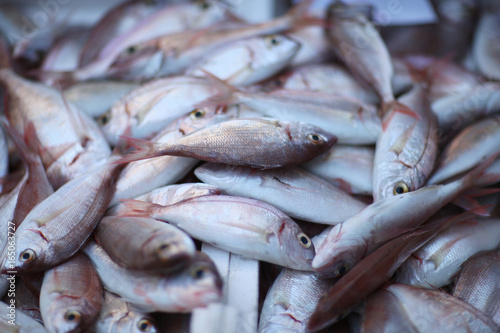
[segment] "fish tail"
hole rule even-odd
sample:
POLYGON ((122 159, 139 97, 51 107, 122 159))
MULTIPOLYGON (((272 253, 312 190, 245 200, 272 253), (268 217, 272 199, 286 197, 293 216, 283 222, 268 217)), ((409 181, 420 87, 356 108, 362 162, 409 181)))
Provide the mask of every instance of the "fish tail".
POLYGON ((227 83, 226 81, 222 80, 211 73, 203 69, 199 69, 204 73, 206 77, 214 86, 218 87, 219 92, 215 95, 211 97, 206 100, 195 105, 195 107, 200 108, 209 106, 213 106, 226 105, 231 104, 235 102, 234 93, 239 91, 239 89, 227 83))
POLYGON ((481 204, 476 200, 468 196, 463 195, 456 198, 452 201, 452 203, 464 209, 480 216, 490 216, 491 214, 490 209, 488 209, 492 206, 481 206, 481 204))
POLYGON ((155 209, 163 207, 163 206, 157 204, 131 199, 123 199, 119 201, 121 201, 124 208, 120 211, 119 216, 136 217, 151 217, 153 214, 155 209))
POLYGON ((130 153, 113 163, 118 164, 127 163, 144 159, 152 158, 158 156, 157 149, 157 144, 153 142, 145 140, 123 136, 120 136, 121 139, 128 141, 130 145, 136 148, 137 150, 130 153))

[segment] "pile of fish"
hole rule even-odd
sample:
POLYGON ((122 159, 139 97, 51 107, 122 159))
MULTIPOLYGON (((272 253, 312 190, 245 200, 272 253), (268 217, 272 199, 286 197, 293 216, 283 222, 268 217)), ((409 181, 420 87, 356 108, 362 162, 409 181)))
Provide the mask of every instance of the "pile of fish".
MULTIPOLYGON (((47 27, 19 40, 8 30, 0 46, 0 80, 3 103, 0 136, 0 240, 1 332, 160 332, 153 319, 166 312, 184 313, 222 300, 222 280, 212 260, 199 250, 202 242, 262 263, 261 286, 266 299, 260 299, 259 332, 314 332, 330 326, 354 332, 500 332, 500 190, 494 186, 500 181, 500 7, 496 1, 433 1, 440 21, 431 26, 377 27, 371 19, 371 7, 334 1, 324 10, 311 10, 309 1, 302 1, 282 15, 262 23, 248 23, 234 15, 226 1, 185 2, 133 0, 114 7, 92 26, 47 27), (10 322, 10 303, 16 306, 15 327, 10 322)), ((12 18, 13 12, 4 9, 0 15, 12 18)))

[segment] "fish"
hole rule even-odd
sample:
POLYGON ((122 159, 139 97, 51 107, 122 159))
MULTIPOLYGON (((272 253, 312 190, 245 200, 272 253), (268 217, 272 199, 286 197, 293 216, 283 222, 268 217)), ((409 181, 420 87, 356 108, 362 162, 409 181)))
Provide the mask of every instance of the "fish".
POLYGON ((28 315, 24 314, 22 311, 15 312, 15 321, 10 323, 8 322, 13 319, 11 319, 11 309, 14 308, 15 310, 15 305, 0 302, 0 331, 7 333, 46 333, 48 332, 43 325, 28 315))
POLYGON ((472 58, 476 67, 482 75, 491 80, 500 80, 500 68, 498 58, 500 54, 500 49, 497 42, 496 42, 499 37, 500 21, 497 16, 500 12, 500 7, 495 2, 491 2, 486 2, 483 8, 476 28, 472 45, 472 58))
POLYGON ((411 91, 399 99, 400 106, 396 106, 383 117, 384 128, 376 143, 373 176, 373 196, 375 201, 421 188, 425 184, 433 169, 437 154, 437 127, 435 119, 429 107, 426 95, 426 90, 423 86, 415 85, 411 91), (408 115, 412 113, 416 116, 408 115))
POLYGON ((400 283, 427 288, 440 288, 452 282, 454 277, 458 272, 461 265, 471 256, 479 252, 496 249, 500 244, 500 220, 493 218, 477 218, 472 220, 459 223, 452 226, 446 230, 443 230, 430 241, 413 254, 400 268, 397 281, 400 283))
POLYGON ((336 145, 326 153, 310 161, 300 165, 300 167, 325 180, 349 194, 372 195, 373 191, 373 171, 374 149, 370 147, 342 145, 336 145))
POLYGON ((414 191, 392 196, 376 201, 351 218, 333 228, 327 238, 317 250, 312 266, 315 271, 325 276, 334 277, 345 273, 365 256, 390 239, 412 228, 419 226, 436 213, 445 205, 474 184, 475 180, 495 159, 497 155, 492 155, 484 162, 461 178, 445 185, 439 185, 427 186, 414 191), (404 220, 401 216, 405 216, 404 220))
POLYGON ((100 117, 111 109, 112 106, 128 93, 140 85, 136 83, 119 81, 106 80, 102 81, 94 81, 77 83, 63 90, 63 95, 65 99, 76 106, 81 111, 92 117, 100 117))
POLYGON ((311 270, 310 264, 314 254, 314 247, 310 239, 293 220, 282 212, 270 205, 253 199, 223 195, 209 195, 188 199, 171 205, 165 206, 140 201, 128 200, 124 201, 127 209, 122 216, 130 216, 147 217, 168 222, 178 227, 194 238, 210 244, 221 249, 253 259, 261 260, 298 270, 311 270), (203 215, 198 214, 203 211, 203 215))
POLYGON ((60 264, 76 253, 84 244, 107 209, 113 190, 115 178, 121 169, 112 163, 116 159, 111 159, 108 163, 104 164, 85 174, 68 182, 33 208, 24 219, 15 234, 16 248, 13 255, 6 256, 7 250, 2 253, 1 262, 1 272, 13 271, 22 272, 39 272, 60 264))
POLYGON ((146 218, 113 216, 106 216, 100 220, 94 233, 97 242, 115 262, 128 269, 135 270, 139 270, 143 272, 158 271, 164 271, 177 268, 194 257, 196 250, 195 245, 190 237, 173 225, 146 218))
POLYGON ((394 101, 394 95, 391 84, 394 71, 390 55, 385 44, 373 23, 360 11, 341 2, 336 2, 331 4, 328 10, 327 19, 330 25, 327 30, 327 34, 330 39, 332 47, 335 53, 353 73, 374 90, 380 98, 382 111, 388 109, 390 104, 394 101))
POLYGON ((211 162, 236 165, 243 165, 258 168, 274 168, 295 165, 305 162, 328 150, 337 141, 335 136, 315 126, 298 122, 287 122, 274 119, 233 119, 224 122, 206 127, 174 141, 162 144, 138 139, 126 138, 130 143, 138 149, 122 158, 116 163, 124 163, 166 155, 190 157, 211 162))
POLYGON ((100 280, 90 261, 85 255, 78 253, 66 262, 51 269, 46 272, 44 277, 40 295, 40 310, 46 327, 49 332, 71 332, 84 331, 97 317, 102 307, 103 289, 100 280))
POLYGON ((89 257, 101 280, 105 289, 118 295, 137 309, 146 312, 160 311, 165 312, 189 312, 198 307, 205 307, 211 303, 220 301, 221 295, 222 281, 213 263, 208 256, 199 252, 194 260, 185 268, 179 272, 154 274, 128 270, 113 262, 103 249, 92 240, 81 250, 89 257))
POLYGON ((468 170, 481 162, 497 150, 500 139, 500 116, 497 115, 475 122, 464 129, 452 139, 442 152, 438 163, 435 170, 429 179, 427 184, 437 184, 468 170))
POLYGON ((500 275, 500 255, 497 250, 478 253, 472 256, 462 265, 459 273, 455 280, 455 284, 452 293, 452 295, 470 304, 487 315, 500 325, 500 313, 498 310, 500 305, 497 296, 499 293, 500 284, 497 282, 500 275))
MULTIPOLYGON (((162 156, 144 160, 131 162, 124 167, 117 181, 116 190, 110 205, 116 205, 120 199, 128 199, 133 198, 153 190, 160 186, 168 184, 172 184, 183 178, 198 162, 196 159, 184 157, 172 156, 162 156)), ((208 126, 230 119, 237 116, 239 112, 239 107, 230 108, 224 113, 219 107, 205 107, 203 108, 195 108, 188 114, 182 116, 160 131, 157 135, 152 138, 153 142, 164 143, 175 142, 176 140, 208 126)))
POLYGON ((185 73, 186 75, 197 76, 204 76, 206 71, 207 72, 234 86, 248 86, 264 80, 274 75, 289 65, 294 57, 301 48, 301 44, 293 39, 283 34, 273 34, 271 35, 254 37, 234 42, 222 47, 219 49, 209 53, 205 58, 193 64, 185 73))
POLYGON ((153 333, 157 333, 158 329, 155 322, 151 316, 136 309, 119 296, 109 291, 105 290, 102 308, 97 321, 95 322, 94 327, 90 327, 95 331, 90 330, 91 332, 100 333, 107 333, 111 332, 122 333, 139 333, 144 332, 153 333))
POLYGON ((291 217, 312 222, 333 225, 343 222, 365 208, 366 204, 362 203, 334 186, 299 168, 293 167, 264 170, 256 170, 246 167, 221 165, 213 163, 207 163, 195 169, 195 175, 204 182, 218 187, 226 194, 251 198, 263 201, 272 205, 291 217))
MULTIPOLYGON (((210 195, 217 195, 221 192, 219 188, 211 185, 200 183, 184 183, 182 184, 176 184, 159 187, 142 195, 138 196, 132 199, 164 205, 168 205, 183 201, 190 198, 199 196, 210 195)), ((121 216, 126 210, 126 205, 120 202, 109 208, 105 215, 109 216, 121 216)))
POLYGON ((112 106, 110 110, 99 118, 98 122, 110 145, 116 145, 120 135, 124 135, 126 131, 130 131, 129 136, 140 138, 150 138, 153 134, 158 132, 178 118, 196 109, 195 105, 210 97, 220 94, 219 87, 211 84, 207 79, 187 76, 175 76, 153 80, 145 83, 128 93, 112 106))

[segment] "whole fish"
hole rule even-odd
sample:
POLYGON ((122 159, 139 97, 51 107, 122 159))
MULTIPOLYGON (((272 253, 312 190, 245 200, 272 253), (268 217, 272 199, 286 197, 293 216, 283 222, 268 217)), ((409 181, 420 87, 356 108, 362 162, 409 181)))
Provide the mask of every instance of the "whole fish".
MULTIPOLYGON (((177 184, 160 187, 132 199, 164 205, 168 205, 183 201, 190 198, 207 195, 217 195, 221 192, 219 188, 211 185, 200 183, 186 183, 182 184, 177 184)), ((126 210, 126 206, 123 202, 118 204, 108 209, 106 215, 111 216, 121 216, 126 210)))
POLYGON ((25 218, 15 233, 16 248, 13 255, 6 256, 7 250, 3 253, 1 266, 3 272, 15 270, 19 272, 35 272, 45 270, 61 263, 75 254, 86 241, 105 212, 111 199, 115 179, 120 170, 116 165, 112 165, 113 159, 109 162, 83 175, 68 182, 51 195, 34 207, 25 218))
POLYGON ((483 76, 493 80, 500 80, 500 65, 498 58, 500 55, 500 49, 497 42, 499 37, 500 23, 499 17, 500 7, 495 1, 485 2, 475 33, 472 48, 472 55, 475 65, 483 76))
POLYGON ((135 307, 147 312, 159 311, 166 312, 188 312, 197 307, 204 307, 213 302, 220 301, 221 295, 222 281, 214 265, 208 256, 200 252, 188 266, 181 271, 174 273, 148 274, 138 271, 130 271, 113 262, 103 249, 91 240, 82 250, 89 257, 103 284, 107 290, 117 294, 135 307))
POLYGON ((300 49, 301 45, 296 41, 291 38, 281 34, 273 34, 275 35, 260 36, 234 42, 227 45, 209 54, 202 60, 194 64, 191 68, 186 71, 186 75, 203 76, 207 72, 234 86, 247 86, 266 79, 285 68, 291 61, 300 49))
POLYGON ((482 311, 500 325, 500 310, 499 312, 500 303, 497 296, 500 292, 500 285, 499 281, 500 275, 500 255, 496 249, 495 251, 482 252, 470 257, 462 266, 461 270, 455 281, 455 285, 452 294, 482 311))
POLYGON ((83 82, 75 84, 67 88, 63 92, 64 98, 75 105, 81 111, 92 117, 99 117, 106 113, 116 103, 124 96, 132 90, 138 87, 137 83, 117 81, 92 81, 90 82, 83 82))
POLYGON ((116 145, 120 135, 124 135, 126 131, 130 130, 130 136, 140 138, 149 138, 178 118, 189 113, 194 109, 196 104, 221 93, 219 87, 210 83, 207 79, 185 76, 176 76, 152 80, 129 92, 113 105, 109 112, 100 117, 99 123, 110 144, 116 145))
POLYGON ((222 165, 209 163, 198 167, 195 171, 195 175, 204 182, 216 186, 229 195, 248 197, 266 202, 277 208, 292 217, 307 221, 333 225, 344 221, 361 211, 366 205, 328 183, 301 169, 293 167, 267 170, 255 170, 247 167, 222 165))
POLYGON ((317 250, 312 266, 314 270, 326 276, 338 276, 346 272, 362 258, 388 240, 412 228, 419 226, 462 192, 474 184, 475 180, 496 157, 492 155, 489 159, 460 179, 445 185, 428 186, 396 196, 390 196, 375 202, 350 219, 334 227, 324 242, 317 250), (401 216, 405 216, 404 220, 401 216))
POLYGON ((441 232, 425 245, 413 254, 400 268, 398 282, 426 288, 439 288, 451 283, 453 278, 459 270, 460 266, 464 262, 471 256, 479 252, 496 249, 500 244, 500 219, 478 219, 470 221, 466 221, 453 225, 448 229, 441 232))
POLYGON ((189 157, 207 161, 228 164, 250 166, 256 168, 274 168, 299 164, 313 158, 329 149, 337 141, 335 136, 315 126, 297 122, 288 122, 272 119, 236 119, 209 126, 178 139, 167 143, 157 143, 137 139, 127 138, 138 150, 120 159, 117 163, 123 163, 166 155, 189 157))
POLYGON ((40 307, 43 319, 46 327, 49 332, 79 332, 84 331, 94 320, 98 315, 101 309, 103 294, 103 289, 99 278, 90 261, 85 255, 78 253, 69 260, 62 264, 49 270, 45 274, 40 295, 40 307))
POLYGON ((430 184, 435 184, 440 183, 473 167, 498 150, 498 143, 500 140, 500 116, 493 116, 474 123, 463 130, 456 136, 452 140, 445 148, 441 154, 439 162, 434 172, 427 182, 430 184))
MULTIPOLYGON (((162 156, 145 160, 131 162, 122 171, 117 181, 116 190, 110 205, 114 205, 121 199, 129 199, 148 192, 166 184, 172 184, 183 178, 198 162, 196 159, 184 157, 172 156, 162 156)), ((182 116, 165 128, 152 138, 152 142, 165 143, 173 142, 207 126, 221 122, 237 116, 240 108, 231 108, 225 113, 220 113, 221 109, 217 107, 207 107, 203 108, 197 108, 193 110, 187 115, 182 116)))
POLYGON ((0 302, 0 331, 7 333, 46 333, 48 332, 43 325, 34 319, 20 311, 15 312, 15 305, 0 302), (13 320, 12 316, 11 309, 14 309, 15 319, 13 320))
POLYGON ((173 225, 146 218, 113 216, 105 216, 99 223, 95 231, 95 237, 97 242, 108 254, 113 260, 122 266, 132 270, 151 271, 164 271, 175 268, 190 260, 194 257, 196 249, 194 243, 190 237, 173 225))
MULTIPOLYGON (((375 143, 382 130, 381 122, 374 106, 366 104, 358 100, 319 92, 279 90, 268 92, 262 92, 242 91, 226 85, 228 94, 221 99, 216 98, 211 101, 201 103, 201 105, 207 104, 226 104, 241 103, 266 116, 283 120, 304 122, 321 128, 337 136, 339 143, 352 144, 371 144, 375 143)), ((223 86, 223 82, 213 82, 223 86)))
POLYGON ((104 137, 93 120, 81 113, 72 105, 64 100, 58 91, 40 83, 29 81, 20 77, 8 68, 2 68, 0 72, 0 83, 5 86, 8 97, 8 101, 5 113, 10 123, 23 136, 26 123, 33 122, 39 146, 39 152, 50 182, 56 190, 67 181, 84 173, 88 170, 89 166, 104 162, 110 155, 111 151, 104 137))
POLYGON ((98 319, 95 323, 94 327, 91 328, 90 332, 101 333, 108 333, 112 332, 117 333, 141 333, 145 332, 152 333, 157 333, 158 330, 154 321, 148 314, 143 313, 136 309, 119 296, 111 292, 105 290, 104 294, 104 298, 101 311, 98 319))
POLYGON ((352 194, 371 195, 373 192, 373 171, 374 149, 369 147, 340 145, 336 145, 326 153, 300 166, 304 169, 331 183, 346 192, 352 194))
POLYGON ((314 246, 309 238, 292 219, 271 205, 253 199, 221 195, 210 195, 188 199, 172 205, 164 206, 145 202, 130 200, 125 201, 128 209, 123 216, 142 216, 167 221, 177 226, 194 238, 231 252, 239 254, 249 258, 262 260, 298 270, 311 270, 310 263, 314 255, 314 246), (202 216, 199 212, 203 212, 202 216))
POLYGON ((425 184, 433 168, 437 153, 437 126, 434 116, 430 110, 425 88, 416 84, 411 91, 398 100, 402 106, 395 106, 384 117, 383 122, 385 127, 376 144, 373 174, 373 196, 375 201, 392 196, 416 190, 425 184), (403 111, 407 105, 412 110, 403 111), (415 117, 411 116, 407 112, 414 113, 415 117))
POLYGON ((338 57, 342 60, 351 71, 376 92, 380 99, 383 111, 394 100, 394 96, 391 84, 394 70, 392 65, 390 56, 384 42, 375 27, 362 12, 341 2, 335 2, 329 7, 327 19, 330 25, 327 32, 332 44, 333 49, 338 57))

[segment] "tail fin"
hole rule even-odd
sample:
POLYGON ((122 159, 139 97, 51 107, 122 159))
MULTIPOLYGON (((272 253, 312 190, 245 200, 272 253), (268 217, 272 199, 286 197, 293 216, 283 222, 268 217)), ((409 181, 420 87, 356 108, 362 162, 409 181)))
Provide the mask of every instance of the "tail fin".
POLYGON ((145 140, 123 136, 119 137, 129 142, 133 147, 137 148, 137 150, 123 157, 115 162, 113 163, 118 164, 127 163, 140 160, 145 159, 156 157, 162 155, 159 152, 160 144, 153 142, 145 140))

